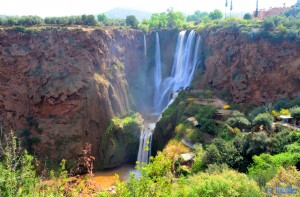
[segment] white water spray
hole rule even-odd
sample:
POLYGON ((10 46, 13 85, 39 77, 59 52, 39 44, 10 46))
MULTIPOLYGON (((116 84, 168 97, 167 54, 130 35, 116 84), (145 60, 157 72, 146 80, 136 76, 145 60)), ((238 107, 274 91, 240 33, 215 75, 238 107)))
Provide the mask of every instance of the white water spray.
POLYGON ((146 163, 146 165, 149 161, 149 156, 150 158, 151 154, 152 136, 154 128, 155 128, 155 123, 150 123, 147 128, 143 129, 141 133, 140 138, 139 148, 137 160, 138 161, 140 166, 142 166, 142 163, 146 163))
MULTIPOLYGON (((156 33, 155 61, 154 76, 154 86, 155 90, 154 95, 154 109, 156 113, 160 113, 169 105, 174 101, 177 96, 180 89, 185 88, 189 86, 192 80, 199 61, 199 53, 201 42, 201 36, 197 37, 195 31, 192 30, 187 36, 185 31, 180 32, 178 36, 176 49, 174 61, 172 69, 171 75, 163 80, 162 81, 161 64, 160 45, 159 40, 159 36, 157 32, 156 33)), ((144 163, 148 163, 151 153, 152 135, 155 127, 155 123, 150 123, 146 128, 142 130, 140 137, 140 141, 137 161, 139 162, 140 166, 144 163)))
POLYGON ((159 100, 161 96, 160 86, 161 86, 162 79, 161 66, 161 62, 160 45, 158 32, 156 32, 156 37, 155 54, 155 59, 154 76, 154 107, 156 110, 157 106, 156 104, 159 103, 159 100))
POLYGON ((159 87, 159 92, 155 92, 154 101, 154 112, 159 113, 166 107, 167 107, 169 102, 171 98, 170 97, 171 93, 176 92, 189 86, 192 80, 199 61, 199 46, 201 43, 201 38, 199 35, 198 39, 194 30, 192 30, 187 36, 185 31, 181 31, 178 36, 176 49, 174 61, 172 69, 171 75, 162 81, 159 87))
POLYGON ((146 36, 145 33, 143 38, 145 39, 143 39, 144 43, 144 55, 146 58, 147 50, 147 45, 146 40, 146 36))

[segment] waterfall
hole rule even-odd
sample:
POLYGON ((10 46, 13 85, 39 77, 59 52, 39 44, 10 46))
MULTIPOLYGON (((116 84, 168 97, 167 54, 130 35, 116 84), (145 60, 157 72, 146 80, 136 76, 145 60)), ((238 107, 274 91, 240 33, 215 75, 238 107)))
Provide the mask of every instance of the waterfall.
MULTIPOLYGON (((197 37, 195 32, 193 29, 187 36, 186 31, 181 31, 178 36, 177 41, 175 56, 172 69, 170 76, 162 80, 161 65, 161 59, 159 37, 158 33, 156 32, 155 58, 154 77, 154 109, 156 113, 160 113, 169 105, 174 101, 177 96, 180 89, 185 88, 189 86, 192 80, 199 61, 199 55, 201 43, 201 37, 199 36, 197 37)), ((151 153, 152 135, 155 127, 155 123, 150 123, 141 131, 140 138, 139 148, 137 160, 140 166, 144 163, 148 163, 151 153)))
POLYGON ((150 123, 146 129, 143 129, 140 135, 139 149, 138 154, 137 161, 138 161, 140 166, 142 166, 142 163, 146 163, 146 165, 149 161, 149 158, 151 155, 152 136, 153 131, 155 127, 155 123, 150 123))
POLYGON ((147 50, 146 39, 146 35, 144 33, 144 41, 143 39, 144 43, 144 55, 146 58, 147 50))
POLYGON ((178 35, 175 56, 172 69, 171 75, 163 80, 159 86, 158 92, 155 92, 154 97, 154 111, 158 113, 162 112, 162 111, 169 103, 170 99, 170 94, 178 91, 189 86, 192 80, 199 61, 199 48, 201 44, 201 37, 199 36, 197 37, 195 32, 193 29, 187 36, 186 31, 181 31, 178 35))
POLYGON ((154 76, 154 109, 157 109, 158 105, 156 104, 159 103, 159 100, 161 96, 160 93, 160 88, 162 79, 161 66, 161 62, 160 45, 158 32, 156 32, 156 37, 155 54, 155 59, 154 76))

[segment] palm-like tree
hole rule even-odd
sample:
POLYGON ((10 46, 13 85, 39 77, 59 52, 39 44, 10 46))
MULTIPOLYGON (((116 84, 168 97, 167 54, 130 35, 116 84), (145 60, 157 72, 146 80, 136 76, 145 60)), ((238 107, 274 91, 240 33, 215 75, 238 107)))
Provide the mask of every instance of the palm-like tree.
POLYGON ((231 0, 230 11, 230 16, 231 18, 231 13, 233 8, 232 1, 233 0, 231 0))
POLYGON ((255 17, 258 17, 258 0, 256 2, 256 6, 255 17))
POLYGON ((226 19, 226 15, 228 4, 228 0, 226 0, 225 3, 225 17, 226 19))

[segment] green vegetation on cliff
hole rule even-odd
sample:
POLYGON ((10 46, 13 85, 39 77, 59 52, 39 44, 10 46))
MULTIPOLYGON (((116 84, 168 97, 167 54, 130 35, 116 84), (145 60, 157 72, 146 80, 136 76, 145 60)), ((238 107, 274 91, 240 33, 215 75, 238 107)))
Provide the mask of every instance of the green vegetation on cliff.
POLYGON ((131 114, 130 116, 126 116, 122 118, 117 117, 113 118, 110 124, 103 135, 102 138, 99 149, 100 157, 101 161, 100 162, 102 168, 110 168, 117 167, 125 163, 129 162, 134 163, 136 160, 136 156, 138 151, 139 139, 140 134, 143 120, 140 114, 136 113, 137 114, 131 114))
MULTIPOLYGON (((168 180, 172 182, 171 186, 155 182, 155 186, 166 192, 165 195, 178 196, 199 196, 200 193, 206 196, 214 196, 226 192, 230 193, 232 188, 234 194, 226 194, 226 196, 262 196, 267 192, 271 192, 276 190, 275 182, 278 183, 278 177, 283 177, 281 187, 292 186, 295 190, 299 190, 299 177, 294 179, 289 182, 286 177, 290 176, 290 172, 299 173, 294 166, 299 167, 300 163, 299 151, 300 134, 300 130, 292 126, 287 126, 279 122, 278 114, 289 114, 293 111, 294 116, 291 125, 298 124, 298 107, 293 107, 295 103, 287 99, 283 102, 276 101, 271 105, 258 107, 248 111, 246 115, 238 111, 232 111, 225 109, 218 109, 213 101, 214 97, 205 92, 180 92, 174 103, 167 108, 163 113, 162 117, 158 123, 154 135, 154 145, 163 151, 158 153, 159 157, 165 156, 164 162, 170 159, 172 164, 171 169, 172 175, 157 175, 155 180, 160 180, 159 176, 163 177, 165 184, 168 180), (179 143, 188 143, 193 144, 193 149, 187 150, 178 144, 176 149, 174 149, 174 139, 179 143), (194 159, 186 161, 182 159, 181 153, 195 154, 194 159), (238 181, 230 182, 238 177, 242 180, 241 185, 235 185, 238 181), (217 112, 223 112, 223 117, 220 121, 216 116, 217 112), (290 106, 290 109, 285 109, 278 106, 290 106), (170 138, 173 143, 167 143, 170 138), (231 179, 229 174, 234 174, 231 179), (267 186, 268 190, 264 190, 267 186)), ((128 186, 132 182, 131 178, 128 183, 122 186, 128 188, 127 192, 132 192, 128 186)), ((148 189, 147 191, 143 190, 144 194, 150 194, 155 195, 156 193, 148 189)), ((147 177, 147 173, 143 173, 139 181, 147 177)), ((155 165, 157 158, 153 158, 151 165, 155 165)), ((146 165, 142 170, 149 170, 146 165)))

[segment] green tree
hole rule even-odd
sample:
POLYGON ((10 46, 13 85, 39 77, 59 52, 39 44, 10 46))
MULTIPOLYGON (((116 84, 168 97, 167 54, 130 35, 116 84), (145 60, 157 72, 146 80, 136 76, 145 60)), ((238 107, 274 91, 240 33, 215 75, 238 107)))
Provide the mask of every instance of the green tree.
POLYGON ((291 108, 290 111, 292 117, 296 119, 300 119, 300 107, 293 107, 295 108, 291 108))
POLYGON ((203 106, 199 108, 195 117, 198 122, 199 122, 200 126, 200 130, 203 132, 212 134, 216 134, 218 129, 217 125, 214 119, 213 120, 214 115, 217 111, 218 110, 214 107, 210 106, 203 106))
POLYGON ((224 16, 223 15, 221 11, 217 9, 215 9, 215 10, 209 13, 209 17, 211 20, 215 20, 220 19, 224 16))
POLYGON ((151 15, 151 18, 149 22, 151 28, 155 29, 159 29, 162 28, 167 27, 168 21, 167 14, 164 12, 160 13, 155 13, 151 15))
POLYGON ((187 16, 187 20, 188 22, 193 21, 196 23, 194 24, 198 24, 203 21, 205 17, 208 17, 209 13, 207 12, 202 12, 198 10, 196 11, 195 11, 193 15, 191 15, 187 16))
POLYGON ((265 154, 261 154, 258 156, 254 156, 253 159, 253 163, 248 169, 250 177, 254 178, 259 184, 263 188, 267 182, 275 176, 277 169, 281 166, 286 167, 299 165, 300 161, 300 147, 298 143, 294 143, 287 146, 286 147, 286 151, 276 155, 265 154))
POLYGON ((226 121, 228 125, 230 125, 232 127, 236 127, 240 129, 244 129, 250 126, 251 124, 249 120, 245 117, 245 115, 237 111, 234 111, 232 117, 230 118, 226 121))
POLYGON ((258 126, 256 127, 263 125, 266 130, 268 131, 272 131, 272 126, 274 119, 269 113, 261 113, 263 114, 259 114, 254 118, 253 122, 253 126, 258 126))
POLYGON ((100 21, 98 22, 104 25, 106 25, 108 20, 108 18, 103 12, 102 14, 98 14, 97 16, 97 20, 100 21))
POLYGON ((131 26, 133 28, 137 28, 138 27, 138 23, 139 23, 137 19, 134 15, 130 15, 126 17, 126 24, 127 26, 131 26))
POLYGON ((263 132, 254 133, 249 144, 249 146, 247 150, 247 155, 251 156, 252 157, 254 155, 258 155, 262 153, 268 152, 269 148, 269 146, 271 143, 271 141, 265 132, 261 131, 263 132))
POLYGON ((203 164, 207 166, 210 164, 226 164, 230 167, 235 169, 239 169, 243 160, 243 158, 235 147, 232 142, 227 142, 223 139, 215 138, 212 143, 208 148, 206 153, 204 154, 203 159, 203 164))
POLYGON ((295 5, 295 6, 300 7, 300 0, 297 0, 296 4, 295 5))
POLYGON ((252 18, 251 14, 250 13, 246 13, 243 18, 243 19, 247 20, 251 20, 252 18))
POLYGON ((168 24, 166 25, 170 28, 181 27, 185 24, 186 20, 186 18, 183 13, 179 12, 175 12, 173 8, 169 8, 167 11, 167 18, 168 24))
POLYGON ((97 25, 97 22, 94 16, 95 15, 82 15, 81 19, 82 17, 82 22, 84 25, 93 26, 97 25))

